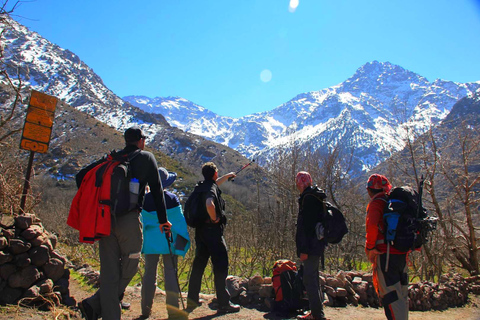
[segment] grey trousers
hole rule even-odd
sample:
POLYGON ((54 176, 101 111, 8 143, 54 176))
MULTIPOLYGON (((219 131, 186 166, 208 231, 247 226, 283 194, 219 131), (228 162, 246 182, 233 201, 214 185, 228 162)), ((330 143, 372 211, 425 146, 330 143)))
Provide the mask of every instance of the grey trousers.
POLYGON ((377 255, 377 267, 375 275, 377 276, 379 295, 381 299, 387 319, 392 320, 408 320, 409 305, 408 298, 408 287, 409 283, 408 276, 408 266, 406 262, 407 258, 406 254, 390 254, 388 268, 388 272, 385 272, 386 266, 386 254, 377 255))
MULTIPOLYGON (((156 288, 157 267, 159 260, 159 254, 145 254, 145 272, 142 280, 141 301, 142 315, 146 317, 150 317, 156 288)), ((166 298, 167 311, 169 316, 174 315, 179 308, 179 304, 178 299, 180 295, 177 282, 176 268, 178 256, 177 255, 163 254, 164 275, 166 298)))
POLYGON ((308 259, 303 262, 304 269, 303 272, 303 283, 306 289, 309 302, 310 309, 313 316, 317 319, 324 319, 325 317, 323 307, 323 293, 322 293, 319 281, 319 265, 320 257, 318 256, 308 255, 308 259))
POLYGON ((137 271, 140 255, 142 243, 142 228, 138 212, 130 212, 130 213, 112 220, 111 233, 109 236, 101 238, 99 242, 100 268, 100 287, 94 295, 87 299, 87 302, 98 316, 102 316, 103 320, 117 320, 121 319, 121 312, 120 299, 129 283, 137 271))

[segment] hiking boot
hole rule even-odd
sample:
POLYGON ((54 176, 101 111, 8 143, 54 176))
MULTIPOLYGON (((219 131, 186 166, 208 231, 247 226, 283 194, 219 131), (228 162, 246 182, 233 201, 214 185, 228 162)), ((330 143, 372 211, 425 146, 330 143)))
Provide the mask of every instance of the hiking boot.
POLYGON ((199 302, 194 302, 193 300, 187 299, 187 306, 185 310, 184 311, 188 313, 190 313, 197 308, 201 306, 202 302, 198 301, 199 302))
POLYGON ((320 318, 313 316, 311 312, 305 313, 307 314, 297 316, 297 319, 308 320, 330 320, 324 317, 320 318))
POLYGON ((229 302, 229 304, 220 306, 219 305, 218 309, 217 309, 219 313, 232 313, 239 312, 240 310, 240 306, 229 302))
POLYGON ((82 301, 78 303, 78 307, 80 310, 83 318, 84 318, 87 320, 97 320, 98 318, 98 317, 91 306, 90 306, 86 300, 82 300, 82 301))
POLYGON ((130 309, 131 305, 130 303, 121 301, 120 304, 121 302, 121 309, 128 310, 130 309))

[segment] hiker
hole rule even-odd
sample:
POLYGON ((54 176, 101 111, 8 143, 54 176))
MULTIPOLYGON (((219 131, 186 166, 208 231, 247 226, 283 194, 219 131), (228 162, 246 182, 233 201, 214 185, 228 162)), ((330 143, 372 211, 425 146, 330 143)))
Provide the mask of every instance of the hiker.
POLYGON ((160 254, 162 255, 164 270, 164 279, 166 295, 166 306, 168 315, 168 319, 187 319, 188 315, 184 311, 180 311, 178 299, 181 298, 178 281, 177 268, 178 255, 184 257, 190 246, 190 240, 187 227, 178 196, 164 189, 174 184, 172 183, 176 180, 177 174, 173 172, 169 172, 161 166, 158 170, 164 190, 164 195, 168 218, 172 224, 171 235, 171 244, 167 238, 160 231, 158 227, 158 221, 152 193, 146 193, 143 209, 141 213, 141 218, 143 229, 143 239, 142 252, 145 256, 145 272, 142 280, 141 299, 141 308, 142 316, 138 319, 146 319, 150 317, 156 289, 157 268, 160 254))
POLYGON ((205 180, 198 183, 202 192, 203 202, 208 213, 208 217, 205 222, 195 228, 195 239, 196 247, 195 256, 189 281, 189 285, 187 303, 187 312, 191 312, 196 308, 201 305, 199 298, 203 273, 210 257, 213 265, 214 280, 218 304, 218 312, 225 313, 239 312, 241 307, 230 302, 230 295, 226 289, 226 278, 228 274, 228 257, 226 244, 223 234, 226 223, 226 217, 224 213, 225 207, 225 203, 221 196, 221 191, 218 187, 229 179, 236 176, 234 172, 226 174, 219 178, 216 165, 212 162, 207 162, 202 167, 202 174, 205 180))
POLYGON ((387 196, 393 187, 385 176, 377 174, 372 174, 367 181, 367 190, 368 194, 371 199, 366 210, 366 238, 365 251, 373 268, 373 282, 376 290, 381 300, 387 319, 403 320, 408 318, 408 292, 407 253, 399 251, 392 246, 389 249, 389 261, 387 270, 386 271, 387 251, 387 245, 384 241, 385 237, 383 232, 385 228, 383 217, 387 196))
POLYGON ((142 245, 142 229, 139 214, 142 207, 145 190, 147 183, 150 188, 154 201, 161 232, 169 232, 171 224, 167 219, 163 190, 157 167, 157 163, 153 154, 144 150, 146 138, 138 127, 131 127, 125 131, 124 136, 126 145, 122 152, 129 154, 138 149, 142 150, 131 161, 130 165, 132 177, 137 179, 139 183, 139 194, 136 208, 121 216, 112 216, 110 235, 100 238, 99 243, 100 267, 100 287, 94 295, 80 302, 79 306, 83 317, 89 320, 101 317, 105 320, 112 319, 116 320, 121 319, 121 307, 120 303, 127 285, 136 273, 142 245))
POLYGON ((295 182, 298 190, 301 194, 299 200, 299 212, 297 220, 296 240, 297 254, 304 266, 303 275, 303 283, 306 289, 309 302, 310 310, 307 314, 298 316, 297 319, 326 319, 324 314, 323 305, 323 295, 319 281, 319 270, 320 258, 323 254, 326 244, 324 239, 318 240, 316 232, 316 223, 323 222, 324 206, 317 197, 313 195, 312 180, 311 175, 307 172, 301 171, 297 173, 295 182))

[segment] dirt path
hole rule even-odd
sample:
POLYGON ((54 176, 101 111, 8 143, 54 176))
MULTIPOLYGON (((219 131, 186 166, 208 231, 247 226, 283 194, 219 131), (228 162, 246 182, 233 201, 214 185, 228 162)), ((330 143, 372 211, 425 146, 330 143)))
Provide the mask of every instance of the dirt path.
MULTIPOLYGON (((210 308, 209 304, 214 296, 208 295, 202 296, 207 302, 190 314, 189 319, 205 320, 212 319, 226 320, 227 319, 270 319, 275 320, 286 319, 277 316, 265 310, 243 307, 239 313, 223 315, 217 314, 216 310, 210 308)), ((471 295, 471 301, 466 307, 450 309, 443 311, 415 312, 410 312, 409 320, 480 320, 480 296, 475 296, 471 295)), ((35 320, 54 319, 82 319, 79 312, 64 308, 60 308, 53 311, 45 312, 41 312, 37 310, 17 307, 3 308, 0 312, 0 319, 11 319, 20 320, 31 319, 35 320)), ((337 308, 325 307, 326 316, 333 320, 384 320, 385 317, 382 309, 378 309, 348 306, 344 308, 337 308)), ((124 301, 131 303, 131 309, 123 311, 122 319, 127 320, 137 319, 141 315, 140 304, 140 287, 129 287, 125 296, 124 301)), ((153 313, 151 319, 167 319, 167 314, 165 307, 165 295, 161 293, 156 295, 153 308, 153 313)), ((92 294, 83 289, 74 279, 71 279, 70 288, 71 294, 78 302, 92 294)))

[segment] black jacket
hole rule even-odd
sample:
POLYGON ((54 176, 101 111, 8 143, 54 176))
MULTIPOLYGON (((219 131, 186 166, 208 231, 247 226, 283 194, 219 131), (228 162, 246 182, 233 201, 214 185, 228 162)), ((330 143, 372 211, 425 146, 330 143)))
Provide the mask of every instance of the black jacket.
MULTIPOLYGON (((147 151, 142 151, 131 160, 131 167, 132 177, 138 179, 140 184, 138 206, 140 211, 142 209, 145 193, 145 188, 148 183, 150 189, 155 205, 158 219, 160 224, 166 223, 167 219, 166 209, 163 189, 158 171, 157 163, 153 154, 147 151)), ((128 145, 122 150, 125 152, 130 153, 138 149, 135 145, 128 145)))
POLYGON ((221 196, 222 192, 214 180, 205 180, 197 184, 200 186, 199 192, 200 190, 203 194, 203 203, 205 204, 207 198, 213 198, 216 210, 216 214, 220 219, 220 224, 226 224, 226 217, 224 212, 225 208, 225 202, 221 196))
POLYGON ((297 220, 296 239, 297 254, 299 257, 301 253, 320 256, 324 250, 325 244, 324 240, 318 240, 316 236, 315 228, 318 222, 322 222, 324 209, 323 204, 317 197, 313 195, 313 188, 308 186, 300 196, 299 200, 299 212, 297 220))

